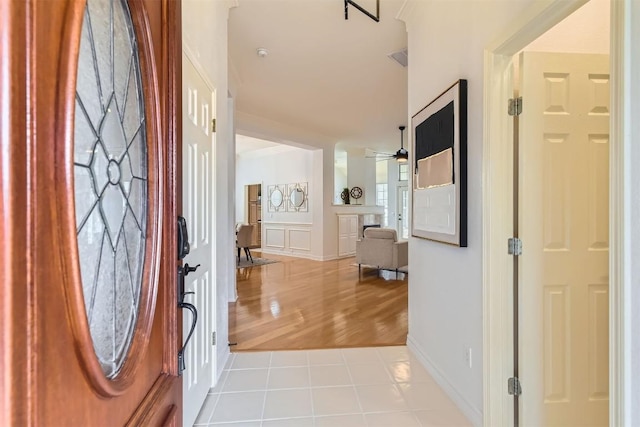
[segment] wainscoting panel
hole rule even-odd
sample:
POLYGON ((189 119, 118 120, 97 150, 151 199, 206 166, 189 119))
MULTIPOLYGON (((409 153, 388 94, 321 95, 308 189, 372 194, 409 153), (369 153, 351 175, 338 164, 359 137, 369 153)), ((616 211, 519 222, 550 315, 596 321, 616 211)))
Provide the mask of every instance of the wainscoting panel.
POLYGON ((313 259, 318 259, 318 254, 315 253, 312 244, 312 224, 308 223, 293 223, 275 222, 271 223, 262 221, 262 225, 266 238, 263 243, 262 252, 267 253, 278 254, 313 259))
POLYGON ((311 251, 311 233, 310 229, 289 229, 289 249, 296 250, 311 251))
POLYGON ((266 237, 265 242, 265 247, 270 248, 285 249, 285 228, 275 228, 264 225, 264 229, 266 237))

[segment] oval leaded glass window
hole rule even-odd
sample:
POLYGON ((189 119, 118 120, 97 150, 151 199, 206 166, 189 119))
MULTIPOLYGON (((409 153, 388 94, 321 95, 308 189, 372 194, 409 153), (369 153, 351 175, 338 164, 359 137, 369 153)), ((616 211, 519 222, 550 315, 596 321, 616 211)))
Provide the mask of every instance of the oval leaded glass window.
POLYGON ((85 309, 95 352, 106 376, 111 379, 116 376, 126 358, 136 324, 143 278, 147 214, 147 144, 144 124, 145 117, 140 68, 135 35, 128 5, 125 0, 88 0, 83 22, 78 64, 75 111, 74 154, 76 229, 85 309))

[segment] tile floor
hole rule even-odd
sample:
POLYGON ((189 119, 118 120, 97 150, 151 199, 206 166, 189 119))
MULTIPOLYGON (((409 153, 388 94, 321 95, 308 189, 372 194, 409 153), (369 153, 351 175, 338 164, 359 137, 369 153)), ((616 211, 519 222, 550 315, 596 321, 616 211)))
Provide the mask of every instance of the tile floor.
POLYGON ((217 386, 211 389, 196 421, 195 426, 208 425, 238 427, 318 427, 333 426, 346 427, 369 426, 402 427, 417 426, 471 426, 469 422, 409 351, 406 346, 393 347, 241 353, 232 354, 217 386))

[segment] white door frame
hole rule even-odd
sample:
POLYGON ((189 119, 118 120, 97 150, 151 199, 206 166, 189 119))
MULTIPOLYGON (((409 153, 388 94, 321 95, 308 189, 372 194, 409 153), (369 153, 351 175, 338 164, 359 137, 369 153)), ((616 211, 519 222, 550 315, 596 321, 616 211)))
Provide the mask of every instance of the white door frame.
MULTIPOLYGON (((512 57, 527 45, 584 4, 586 0, 549 0, 533 4, 503 35, 485 50, 483 176, 483 323, 484 399, 483 410, 485 426, 513 426, 513 398, 507 395, 507 380, 513 373, 512 281, 513 273, 512 258, 507 255, 507 238, 511 236, 513 223, 512 124, 506 113, 506 101, 514 95, 509 93, 508 68, 512 57)), ((639 31, 640 24, 632 22, 633 13, 638 15, 640 7, 633 1, 612 0, 611 27, 611 107, 612 111, 610 156, 610 425, 624 426, 640 421, 638 410, 633 408, 634 393, 629 374, 638 373, 637 361, 634 370, 631 356, 632 344, 631 327, 638 334, 640 327, 630 325, 633 313, 637 318, 639 313, 630 307, 632 274, 630 258, 633 240, 629 225, 633 199, 628 184, 632 175, 630 158, 632 136, 639 137, 638 124, 633 130, 631 118, 632 107, 638 108, 640 102, 632 99, 628 84, 625 94, 624 82, 632 82, 632 71, 638 72, 640 60, 631 58, 633 41, 632 30, 639 31)), ((640 84, 633 87, 638 96, 640 84)), ((637 197, 640 189, 633 187, 637 197)))

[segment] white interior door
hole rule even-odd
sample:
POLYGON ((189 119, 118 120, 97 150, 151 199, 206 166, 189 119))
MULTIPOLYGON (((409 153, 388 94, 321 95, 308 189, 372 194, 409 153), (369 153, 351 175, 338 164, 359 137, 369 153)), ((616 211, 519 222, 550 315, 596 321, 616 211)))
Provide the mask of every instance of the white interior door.
POLYGON ((397 190, 397 194, 398 224, 398 232, 399 238, 405 239, 409 239, 409 217, 408 186, 399 186, 397 190))
MULTIPOLYGON (((185 357, 186 365, 183 382, 184 426, 192 426, 210 388, 215 370, 215 344, 213 338, 214 324, 216 317, 215 309, 216 285, 213 273, 214 239, 212 221, 213 209, 213 145, 215 138, 212 121, 215 116, 215 92, 198 71, 188 56, 183 53, 183 213, 187 222, 189 238, 191 243, 190 254, 183 260, 191 266, 201 265, 196 271, 186 276, 185 291, 194 293, 186 296, 185 301, 194 304, 198 311, 198 320, 194 334, 186 349, 185 357)), ((183 323, 183 335, 186 339, 191 323, 191 315, 185 311, 183 323)))
POLYGON ((520 342, 519 355, 522 392, 520 398, 521 426, 608 426, 609 371, 608 366, 609 341, 608 330, 609 278, 608 274, 609 240, 608 213, 609 183, 609 58, 605 55, 525 53, 520 56, 520 92, 523 98, 523 110, 520 119, 520 157, 519 218, 523 252, 520 261, 520 342))

